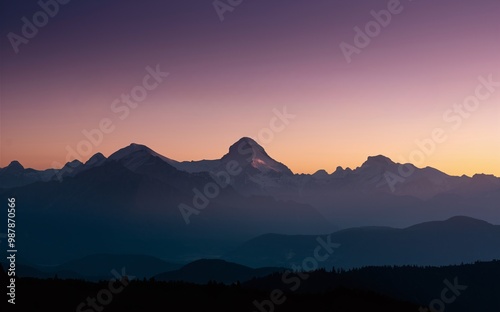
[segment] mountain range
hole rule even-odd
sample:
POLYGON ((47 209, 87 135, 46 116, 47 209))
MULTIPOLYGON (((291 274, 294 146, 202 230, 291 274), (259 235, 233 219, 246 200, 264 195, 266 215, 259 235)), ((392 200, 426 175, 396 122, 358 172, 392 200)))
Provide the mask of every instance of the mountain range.
POLYGON ((157 158, 178 170, 189 173, 198 173, 207 172, 216 173, 226 171, 227 163, 234 162, 241 166, 243 172, 238 174, 230 181, 233 186, 248 193, 260 193, 266 194, 278 190, 284 191, 288 187, 295 191, 321 187, 357 189, 362 188, 366 190, 385 192, 390 192, 396 195, 407 195, 424 199, 428 199, 441 194, 464 194, 472 196, 485 192, 498 190, 500 186, 500 178, 491 175, 477 174, 472 177, 464 176, 450 176, 434 168, 418 168, 411 164, 399 164, 382 155, 370 156, 361 166, 354 169, 338 167, 331 175, 322 169, 313 174, 295 174, 285 165, 275 160, 267 154, 264 148, 253 139, 245 137, 229 147, 229 152, 219 159, 214 160, 184 161, 180 162, 163 156, 146 146, 134 143, 115 152, 107 158, 102 153, 97 153, 84 163, 78 160, 70 161, 61 169, 36 170, 31 168, 25 169, 19 162, 14 160, 6 168, 0 168, 0 189, 23 186, 40 181, 45 182, 64 177, 73 176, 111 161, 119 162, 132 171, 136 170, 150 157, 157 158))
MULTIPOLYGON (((17 263, 16 273, 16 277, 44 278, 79 279, 93 281, 108 280, 113 277, 115 272, 121 272, 122 268, 129 276, 133 276, 138 279, 150 278, 162 272, 167 272, 181 268, 184 265, 164 261, 155 257, 142 255, 112 254, 94 254, 53 266, 49 266, 39 265, 32 263, 21 262, 17 263)), ((2 266, 7 269, 9 264, 2 262, 2 266)))
POLYGON ((271 233, 290 235, 316 235, 330 233, 342 229, 369 225, 374 226, 405 227, 432 220, 443 220, 459 215, 480 219, 495 224, 500 224, 500 178, 481 174, 470 177, 451 176, 432 168, 418 168, 410 164, 398 164, 383 156, 369 157, 359 168, 339 168, 331 174, 321 170, 313 174, 295 174, 284 164, 275 160, 255 141, 249 138, 243 138, 230 146, 228 153, 215 160, 188 161, 180 162, 161 155, 144 145, 132 144, 106 157, 98 152, 85 163, 75 160, 58 169, 37 170, 24 168, 17 160, 0 170, 0 197, 17 197, 19 239, 25 246, 24 256, 31 261, 44 264, 56 264, 97 253, 126 253, 149 254, 179 262, 187 262, 205 257, 220 257, 249 239, 271 233), (402 169, 413 172, 391 188, 390 181, 402 169))
MULTIPOLYGON (((315 268, 332 269, 348 269, 375 266, 440 266, 500 259, 500 250, 497 245, 500 240, 500 226, 467 217, 454 217, 447 220, 421 223, 403 229, 386 227, 365 227, 344 229, 327 235, 292 235, 270 234, 261 235, 243 242, 210 259, 200 253, 199 260, 178 262, 166 261, 153 256, 122 254, 95 254, 74 259, 55 266, 40 265, 21 258, 18 263, 18 276, 25 277, 50 278, 56 275, 62 278, 76 278, 96 281, 109 278, 111 270, 125 268, 129 274, 141 279, 154 277, 160 281, 181 281, 204 284, 210 281, 222 282, 228 284, 291 269, 311 269, 311 261, 316 263, 315 268), (332 249, 329 253, 328 246, 332 249)), ((53 248, 59 244, 61 240, 53 242, 53 248)), ((162 255, 161 251, 156 250, 156 254, 162 255)), ((86 238, 81 238, 83 245, 86 238)), ((131 250, 137 246, 130 245, 131 250)))
MULTIPOLYGON (((322 261, 318 261, 318 267, 329 269, 333 267, 347 269, 371 266, 392 266, 403 265, 436 266, 465 263, 471 263, 478 260, 490 261, 500 258, 500 249, 498 245, 500 238, 500 225, 494 225, 481 220, 461 216, 457 216, 443 221, 436 221, 421 223, 405 228, 380 227, 376 226, 353 228, 337 231, 325 236, 321 236, 324 242, 329 242, 335 246, 332 254, 322 261)), ((242 244, 225 256, 226 260, 254 267, 272 266, 288 267, 303 267, 303 260, 313 256, 318 245, 318 236, 304 235, 292 235, 266 234, 250 240, 242 244)))
POLYGON ((159 281, 180 281, 201 284, 206 284, 211 281, 229 284, 251 280, 251 279, 266 276, 276 272, 280 272, 285 270, 284 268, 270 267, 266 267, 255 269, 246 266, 217 259, 201 259, 188 264, 177 270, 162 273, 155 276, 155 279, 159 281))

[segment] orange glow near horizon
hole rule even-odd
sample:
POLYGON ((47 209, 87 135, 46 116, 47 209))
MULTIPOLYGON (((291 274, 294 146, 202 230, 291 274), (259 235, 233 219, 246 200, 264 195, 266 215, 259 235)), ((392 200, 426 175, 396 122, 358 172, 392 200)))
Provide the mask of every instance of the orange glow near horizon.
MULTIPOLYGON (((126 2, 120 10, 110 5, 102 10, 85 9, 86 14, 65 17, 56 19, 16 55, 9 44, 0 45, 2 79, 0 105, 0 168, 16 160, 27 168, 46 169, 73 159, 67 156, 67 146, 74 150, 85 137, 81 131, 98 128, 102 118, 109 118, 115 128, 80 158, 83 162, 98 151, 107 156, 133 142, 146 145, 166 157, 181 161, 220 158, 235 141, 246 136, 256 139, 274 159, 283 163, 296 173, 312 173, 322 168, 331 173, 338 166, 356 168, 370 156, 382 154, 397 162, 412 162, 418 167, 430 166, 452 175, 483 173, 500 176, 500 85, 487 94, 482 90, 479 106, 462 113, 454 112, 454 106, 475 95, 480 76, 500 82, 499 1, 484 0, 457 5, 450 0, 405 4, 407 8, 349 64, 338 46, 343 41, 353 42, 353 27, 366 24, 379 4, 367 0, 354 3, 320 0, 317 5, 294 5, 274 7, 265 2, 239 9, 231 21, 223 23, 214 15, 212 6, 197 6, 187 2, 156 1, 140 8, 126 2), (157 65, 171 74, 124 118, 110 109, 113 101, 142 83, 147 72, 145 67, 157 65), (258 138, 261 130, 270 127, 274 109, 282 110, 284 106, 295 117, 267 143, 258 138), (419 146, 429 139, 438 127, 447 138, 425 153, 419 146), (124 21, 126 9, 147 11, 129 23, 109 23, 110 20, 124 21), (424 155, 422 161, 412 161, 418 154, 424 155), (162 11, 173 15, 166 19, 162 11)), ((13 30, 20 28, 17 18, 4 22, 13 30)), ((86 9, 86 1, 74 5, 86 9)))
MULTIPOLYGON (((271 157, 285 164, 295 173, 313 173, 321 168, 331 173, 339 166, 354 168, 361 165, 368 156, 383 154, 396 162, 411 162, 420 167, 431 166, 452 175, 483 173, 500 176, 500 91, 494 93, 454 130, 455 123, 447 122, 442 118, 445 112, 474 92, 479 81, 468 80, 468 85, 453 86, 436 96, 441 102, 432 107, 426 103, 431 96, 421 87, 387 94, 373 86, 368 99, 363 92, 358 94, 348 89, 340 93, 341 86, 327 84, 310 88, 292 80, 288 82, 297 91, 292 94, 273 89, 261 96, 252 95, 252 90, 246 90, 241 106, 230 106, 242 93, 224 94, 226 101, 215 101, 222 95, 209 90, 199 94, 185 95, 183 91, 159 90, 154 93, 124 120, 115 117, 109 108, 112 98, 96 95, 80 102, 81 106, 69 108, 60 107, 40 113, 35 111, 7 112, 12 118, 2 121, 2 145, 0 167, 5 167, 13 160, 18 160, 26 167, 41 169, 53 167, 54 161, 62 165, 67 159, 66 145, 74 150, 84 138, 82 131, 97 128, 101 118, 111 118, 115 131, 103 135, 102 144, 93 147, 88 155, 82 155, 81 160, 85 161, 94 153, 101 152, 106 156, 134 142, 146 145, 166 157, 181 161, 219 158, 227 153, 229 146, 244 136, 252 137, 264 147, 271 157), (274 109, 283 110, 284 105, 295 116, 282 131, 274 133, 273 139, 266 143, 258 135, 262 129, 269 128, 270 121, 275 117, 274 109), (429 140, 435 128, 442 128, 447 138, 443 143, 435 142, 431 153, 416 152, 426 156, 422 160, 411 156, 413 152, 422 150, 417 143, 429 140), (401 108, 399 103, 405 99, 404 92, 425 94, 420 97, 414 97, 401 108), (89 110, 83 108, 95 101, 105 104, 99 109, 89 110), (188 107, 185 102, 211 104, 206 106, 188 107), (61 117, 55 121, 48 118, 57 112, 61 117), (310 106, 301 104, 313 99, 316 105, 310 106), (246 105, 252 109, 241 109, 246 105), (252 103, 262 104, 252 107, 252 103)), ((256 85, 256 89, 264 86, 256 85)))

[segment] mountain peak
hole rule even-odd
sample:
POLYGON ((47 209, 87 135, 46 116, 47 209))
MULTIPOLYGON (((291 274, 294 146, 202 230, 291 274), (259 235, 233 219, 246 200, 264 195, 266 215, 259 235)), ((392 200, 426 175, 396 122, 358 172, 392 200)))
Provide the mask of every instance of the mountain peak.
POLYGON ((126 157, 129 157, 136 153, 155 155, 155 157, 157 153, 156 153, 148 147, 147 146, 135 143, 133 143, 121 149, 120 149, 111 155, 110 154, 109 159, 114 160, 118 160, 122 159, 126 157))
POLYGON ((347 167, 348 168, 344 169, 340 166, 338 166, 334 172, 333 172, 331 176, 337 178, 342 178, 347 177, 345 176, 349 174, 353 171, 351 169, 347 167))
POLYGON ((94 154, 85 164, 87 166, 93 166, 102 163, 106 158, 103 154, 99 152, 99 153, 94 154))
POLYGON ((79 160, 76 159, 70 162, 67 162, 63 168, 70 169, 75 169, 79 167, 84 164, 79 160))
POLYGON ((22 170, 25 168, 17 161, 15 160, 11 162, 7 167, 8 168, 14 169, 18 169, 22 170))
POLYGON ((128 150, 133 151, 152 151, 152 149, 151 149, 145 145, 136 143, 132 143, 127 147, 126 147, 128 150))
POLYGON ((140 164, 145 159, 151 156, 157 157, 169 164, 175 166, 177 163, 177 161, 168 158, 156 152, 150 148, 145 145, 133 143, 128 146, 121 149, 109 156, 108 160, 120 161, 125 160, 128 165, 133 167, 132 163, 133 164, 140 164))
POLYGON ((18 173, 23 172, 25 168, 17 161, 13 160, 8 166, 3 169, 1 169, 5 172, 14 173, 18 173))
POLYGON ((363 163, 361 167, 381 166, 394 165, 395 163, 389 158, 385 156, 381 155, 376 155, 378 156, 369 156, 365 162, 363 163))
POLYGON ((230 147, 230 151, 231 153, 231 149, 238 149, 238 148, 242 149, 247 146, 252 148, 253 149, 260 150, 265 152, 264 148, 260 145, 253 139, 249 137, 244 137, 240 139, 230 147))
POLYGON ((247 137, 244 137, 229 147, 229 152, 222 158, 227 160, 229 159, 238 161, 240 164, 247 163, 252 167, 264 173, 271 172, 280 173, 293 174, 291 170, 286 166, 270 157, 267 153, 264 148, 251 138, 247 137))
POLYGON ((257 155, 264 156, 270 158, 265 151, 263 147, 254 140, 248 137, 243 137, 235 143, 230 146, 229 151, 224 157, 239 158, 243 157, 247 158, 247 155, 252 154, 254 159, 257 155))
POLYGON ((328 172, 325 170, 323 169, 321 169, 317 171, 311 176, 313 176, 317 178, 325 178, 329 176, 328 172))
POLYGON ((389 158, 383 155, 377 155, 375 156, 369 156, 367 159, 367 161, 374 162, 380 162, 389 163, 393 163, 393 161, 389 158))
POLYGON ((237 143, 242 141, 251 142, 255 144, 258 144, 255 140, 250 137, 243 137, 239 139, 237 143))

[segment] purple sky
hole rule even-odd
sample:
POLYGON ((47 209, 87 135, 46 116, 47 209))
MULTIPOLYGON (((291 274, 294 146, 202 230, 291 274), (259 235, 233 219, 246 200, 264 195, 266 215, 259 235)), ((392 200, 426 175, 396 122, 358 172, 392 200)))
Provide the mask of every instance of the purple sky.
POLYGON ((285 163, 295 172, 311 172, 323 168, 332 172, 337 165, 354 167, 362 163, 368 155, 383 154, 398 162, 416 160, 419 150, 424 157, 417 165, 435 167, 452 174, 483 172, 500 175, 500 91, 494 91, 465 117, 453 111, 446 122, 442 115, 474 94, 481 76, 500 81, 500 0, 459 1, 401 1, 398 14, 394 14, 389 24, 348 63, 339 46, 343 42, 354 45, 354 27, 364 28, 373 18, 369 11, 387 9, 388 1, 347 1, 245 0, 221 21, 211 1, 190 0, 160 1, 72 1, 59 7, 59 12, 15 53, 8 39, 9 32, 21 35, 24 15, 30 20, 40 8, 36 2, 3 1, 1 5, 1 34, 0 57, 1 83, 0 168, 15 159, 27 167, 44 168, 67 161, 67 145, 74 150, 85 137, 81 131, 97 128, 104 117, 112 120, 114 129, 87 153, 80 155, 82 161, 99 151, 107 155, 132 142, 145 144, 167 157, 180 160, 218 158, 240 137, 251 136, 261 143, 274 158, 285 163), (142 83, 147 65, 170 73, 123 121, 110 108, 113 101, 142 83), (270 140, 263 142, 259 135, 275 116, 272 110, 285 108, 296 117, 270 140), (446 139, 436 143, 431 152, 425 154, 417 143, 430 138, 435 128, 443 129, 446 139), (461 116, 460 124, 450 118, 461 116))

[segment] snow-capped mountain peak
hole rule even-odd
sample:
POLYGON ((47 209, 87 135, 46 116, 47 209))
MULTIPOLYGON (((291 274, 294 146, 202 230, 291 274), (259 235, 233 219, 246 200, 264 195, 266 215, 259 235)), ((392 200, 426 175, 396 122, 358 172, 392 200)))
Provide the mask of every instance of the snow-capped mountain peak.
POLYGON ((169 164, 175 167, 179 163, 176 161, 168 158, 154 151, 148 147, 140 144, 133 143, 128 146, 121 149, 109 156, 109 160, 122 162, 125 166, 132 170, 136 168, 142 164, 146 161, 152 156, 157 157, 169 164))
POLYGON ((128 146, 119 150, 108 157, 111 160, 121 160, 125 158, 132 157, 139 157, 147 155, 158 157, 164 161, 170 164, 176 164, 177 161, 168 158, 154 151, 148 147, 140 144, 133 143, 128 146))
POLYGON ((246 167, 245 163, 258 170, 263 173, 268 173, 293 174, 291 170, 285 165, 275 160, 268 155, 264 148, 251 138, 243 137, 231 146, 228 153, 221 159, 224 161, 235 160, 239 162, 242 167, 246 167))

